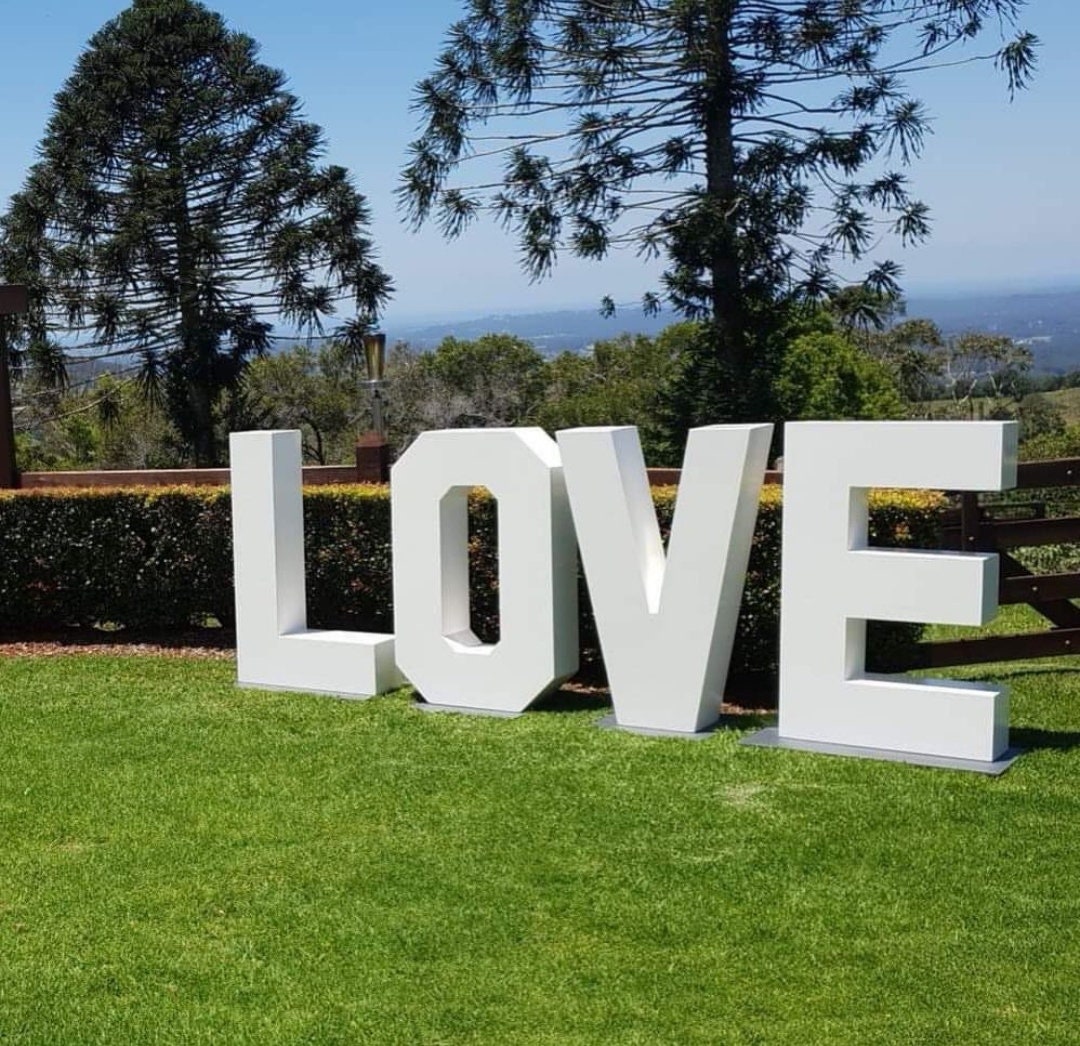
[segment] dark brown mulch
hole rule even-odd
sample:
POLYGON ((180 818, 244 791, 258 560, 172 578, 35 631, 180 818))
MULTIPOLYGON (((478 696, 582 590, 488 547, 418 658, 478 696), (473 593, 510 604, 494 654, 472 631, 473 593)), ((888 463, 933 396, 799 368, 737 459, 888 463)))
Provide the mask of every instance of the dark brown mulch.
MULTIPOLYGON (((235 632, 224 628, 194 628, 182 631, 155 632, 92 628, 69 628, 11 631, 0 630, 0 658, 23 656, 111 655, 115 656, 148 655, 167 657, 230 660, 235 658, 235 632)), ((610 694, 605 681, 589 671, 584 677, 568 681, 558 693, 544 700, 542 706, 555 710, 563 706, 577 708, 610 706, 610 694)), ((775 697, 766 688, 732 679, 728 697, 720 709, 725 716, 766 715, 776 710, 775 697)))
POLYGON ((235 634, 230 630, 215 628, 194 628, 182 631, 156 632, 90 628, 69 628, 8 631, 0 630, 0 657, 76 655, 91 654, 124 655, 139 654, 183 658, 197 658, 227 660, 235 657, 235 634))

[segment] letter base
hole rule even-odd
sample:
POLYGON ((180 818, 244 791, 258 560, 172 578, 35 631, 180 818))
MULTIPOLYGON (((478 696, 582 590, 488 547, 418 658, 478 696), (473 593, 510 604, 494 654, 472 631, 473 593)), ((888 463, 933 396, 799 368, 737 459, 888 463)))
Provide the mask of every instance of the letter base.
POLYGON ((524 711, 511 711, 495 709, 475 708, 466 706, 437 704, 418 698, 412 702, 413 707, 419 711, 433 713, 458 714, 510 719, 522 717, 524 711))
POLYGON ((720 719, 699 731, 687 732, 619 724, 614 713, 613 713, 599 719, 595 725, 602 729, 614 730, 651 737, 666 737, 693 740, 704 740, 710 737, 723 725, 720 719))
POLYGON ((1022 753, 1021 749, 1011 747, 993 761, 985 761, 846 745, 781 737, 776 726, 760 730, 741 739, 740 743, 749 746, 805 751, 820 754, 894 762, 943 769, 952 769, 994 776, 999 776, 1005 773, 1022 753))

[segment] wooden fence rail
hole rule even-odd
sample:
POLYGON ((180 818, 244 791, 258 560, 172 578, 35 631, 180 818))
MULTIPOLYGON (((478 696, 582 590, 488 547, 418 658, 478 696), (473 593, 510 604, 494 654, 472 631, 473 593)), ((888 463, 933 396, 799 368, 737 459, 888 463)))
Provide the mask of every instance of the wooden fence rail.
MULTIPOLYGON (((179 469, 22 472, 17 475, 18 489, 79 488, 104 488, 130 486, 145 487, 182 485, 213 486, 228 485, 230 471, 225 468, 199 469, 179 469)), ((362 462, 356 467, 350 465, 332 466, 304 466, 303 481, 306 485, 334 484, 364 482, 378 482, 362 462)), ((648 473, 651 486, 677 485, 681 473, 680 469, 649 468, 648 473)), ((764 479, 767 484, 782 483, 782 473, 770 470, 764 479)))
MULTIPOLYGON (((223 486, 229 483, 229 470, 225 468, 192 469, 180 469, 25 472, 18 475, 18 487, 25 490, 71 488, 87 488, 150 487, 185 485, 196 486, 223 486)), ((357 469, 352 466, 305 466, 303 470, 303 483, 308 485, 358 482, 357 469)))
MULTIPOLYGON (((997 552, 1000 558, 999 603, 1006 605, 1027 603, 1053 626, 1044 632, 920 643, 906 668, 934 668, 1056 656, 1080 652, 1080 608, 1071 600, 1080 596, 1080 572, 1037 575, 1009 553, 1014 548, 1080 543, 1080 517, 1005 519, 1000 515, 1025 509, 1042 518, 1041 505, 980 504, 978 494, 966 492, 960 496, 960 509, 942 529, 941 548, 974 552, 997 552)), ((1080 486, 1080 458, 1023 463, 1019 465, 1017 489, 1062 488, 1080 486)))

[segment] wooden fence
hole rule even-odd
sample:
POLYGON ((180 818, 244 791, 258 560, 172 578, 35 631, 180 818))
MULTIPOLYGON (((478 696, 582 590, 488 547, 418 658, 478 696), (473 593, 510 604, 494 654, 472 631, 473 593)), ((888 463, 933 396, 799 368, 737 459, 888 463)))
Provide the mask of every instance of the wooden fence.
MULTIPOLYGON (((225 468, 197 469, 182 469, 22 472, 17 475, 16 485, 19 489, 100 488, 131 486, 147 487, 184 485, 207 486, 227 485, 230 471, 225 468)), ((304 485, 314 485, 368 482, 379 482, 378 472, 374 472, 367 461, 361 460, 358 447, 358 466, 305 466, 303 470, 304 485)), ((675 469, 649 468, 648 473, 651 486, 659 486, 678 484, 681 470, 675 469)), ((765 483, 779 483, 783 480, 780 472, 770 470, 765 477, 765 483)))
MULTIPOLYGON (((186 485, 197 486, 223 486, 229 483, 229 470, 225 468, 180 469, 23 472, 18 474, 17 485, 19 489, 150 487, 186 485)), ((358 472, 354 466, 305 466, 303 470, 304 485, 316 485, 358 482, 358 472)))
MULTIPOLYGON (((1080 573, 1036 574, 1011 555, 1009 550, 1080 542, 1080 516, 1047 518, 1044 502, 981 504, 977 493, 960 494, 960 507, 942 529, 941 548, 974 552, 997 552, 1000 558, 999 604, 1029 604, 1050 623, 1051 628, 1043 632, 919 643, 909 668, 930 668, 1048 657, 1080 652, 1080 608, 1072 600, 1080 595, 1080 573)), ((1066 488, 1080 486, 1080 458, 1019 464, 1017 489, 1066 488)))

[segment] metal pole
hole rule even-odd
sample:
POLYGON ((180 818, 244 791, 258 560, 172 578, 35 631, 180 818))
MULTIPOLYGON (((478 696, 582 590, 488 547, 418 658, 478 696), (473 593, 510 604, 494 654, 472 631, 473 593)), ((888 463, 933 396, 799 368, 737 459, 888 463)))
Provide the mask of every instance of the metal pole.
POLYGON ((373 400, 372 404, 373 426, 374 431, 381 437, 385 438, 386 432, 385 422, 383 410, 383 403, 379 388, 377 386, 373 388, 373 400))
POLYGON ((367 372, 369 380, 363 383, 371 392, 372 431, 358 437, 356 447, 357 477, 360 482, 389 482, 390 449, 386 439, 386 426, 382 390, 386 384, 384 376, 385 364, 386 335, 380 331, 363 335, 362 339, 367 372))
POLYGON ((28 300, 27 287, 20 285, 0 285, 0 488, 14 488, 18 486, 18 475, 16 465, 12 402, 9 367, 8 363, 10 322, 6 317, 28 311, 28 300))

